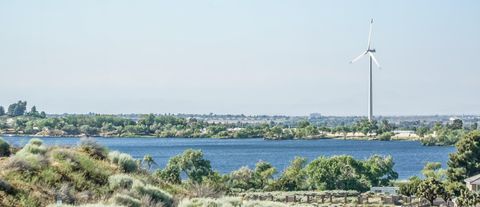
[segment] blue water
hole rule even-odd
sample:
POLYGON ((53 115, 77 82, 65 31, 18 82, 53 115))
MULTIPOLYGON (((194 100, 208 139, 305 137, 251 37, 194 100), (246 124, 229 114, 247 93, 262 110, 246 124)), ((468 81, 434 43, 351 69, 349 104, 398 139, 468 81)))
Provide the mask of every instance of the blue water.
MULTIPOLYGON (((96 138, 98 142, 112 150, 116 150, 131 154, 134 158, 142 158, 146 154, 150 154, 161 167, 165 166, 169 158, 189 148, 200 149, 204 152, 206 159, 210 160, 214 169, 222 173, 226 173, 244 166, 254 167, 257 161, 262 160, 270 162, 281 172, 295 156, 304 156, 310 161, 321 155, 329 156, 347 154, 359 159, 365 159, 374 154, 391 155, 396 163, 394 168, 399 174, 399 179, 405 179, 414 175, 418 175, 426 162, 441 162, 445 168, 449 153, 455 152, 455 148, 451 146, 444 146, 426 147, 415 141, 362 141, 329 139, 315 140, 301 140, 269 141, 261 139, 210 139, 204 138, 200 139, 174 138, 96 138)), ((79 138, 42 138, 47 145, 71 146, 77 144, 79 138)), ((28 142, 30 138, 24 137, 3 137, 11 144, 21 146, 28 142)))

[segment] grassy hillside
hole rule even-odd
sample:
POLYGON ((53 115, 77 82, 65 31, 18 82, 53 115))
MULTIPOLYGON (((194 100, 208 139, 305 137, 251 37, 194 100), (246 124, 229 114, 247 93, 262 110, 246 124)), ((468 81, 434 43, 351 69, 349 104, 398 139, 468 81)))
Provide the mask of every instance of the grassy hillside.
POLYGON ((107 150, 91 141, 84 141, 74 148, 45 147, 40 139, 32 139, 27 145, 13 155, 1 158, 0 163, 0 206, 45 206, 55 203, 60 199, 64 203, 72 204, 91 203, 103 203, 118 206, 171 206, 174 202, 169 192, 161 189, 167 186, 140 167, 139 163, 128 155, 116 152, 108 154, 107 150))

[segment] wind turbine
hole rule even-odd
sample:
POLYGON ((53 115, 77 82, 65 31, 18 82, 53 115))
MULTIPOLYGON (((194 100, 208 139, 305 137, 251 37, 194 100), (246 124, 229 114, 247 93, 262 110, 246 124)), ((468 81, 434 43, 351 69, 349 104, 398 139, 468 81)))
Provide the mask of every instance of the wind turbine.
POLYGON ((373 120, 373 98, 372 77, 372 61, 376 64, 378 68, 381 68, 377 60, 373 54, 374 53, 376 52, 375 49, 371 48, 371 39, 372 33, 373 17, 370 22, 370 26, 369 35, 368 39, 367 50, 357 57, 351 61, 350 62, 350 63, 354 63, 360 59, 364 56, 369 56, 370 67, 369 68, 369 105, 368 116, 368 120, 371 121, 373 120))

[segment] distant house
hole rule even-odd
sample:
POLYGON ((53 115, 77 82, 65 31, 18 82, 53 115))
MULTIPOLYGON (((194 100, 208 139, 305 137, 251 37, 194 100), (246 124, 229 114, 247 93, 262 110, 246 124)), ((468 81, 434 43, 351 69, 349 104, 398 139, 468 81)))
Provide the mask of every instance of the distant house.
POLYGON ((480 192, 480 174, 473 176, 468 178, 464 180, 468 189, 471 191, 478 192, 480 192))
POLYGON ((380 193, 390 195, 397 195, 399 191, 399 187, 371 187, 370 192, 376 193, 380 193))

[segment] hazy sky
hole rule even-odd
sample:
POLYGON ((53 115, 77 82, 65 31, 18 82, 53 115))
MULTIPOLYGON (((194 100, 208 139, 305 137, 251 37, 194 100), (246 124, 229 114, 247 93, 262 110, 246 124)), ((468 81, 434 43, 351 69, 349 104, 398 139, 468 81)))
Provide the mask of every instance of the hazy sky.
POLYGON ((18 1, 0 0, 0 105, 5 106, 17 100, 26 100, 49 113, 150 113, 195 113, 270 114, 304 115, 314 112, 330 115, 365 115, 367 111, 368 89, 368 62, 366 58, 354 64, 347 63, 364 50, 367 42, 369 19, 374 18, 373 46, 378 50, 376 55, 383 68, 374 70, 374 114, 386 115, 439 114, 480 114, 480 70, 479 66, 480 42, 480 1, 433 0, 429 1, 370 1, 234 0, 182 1, 98 0, 56 1, 44 0, 18 1))

